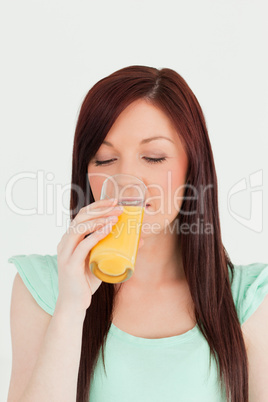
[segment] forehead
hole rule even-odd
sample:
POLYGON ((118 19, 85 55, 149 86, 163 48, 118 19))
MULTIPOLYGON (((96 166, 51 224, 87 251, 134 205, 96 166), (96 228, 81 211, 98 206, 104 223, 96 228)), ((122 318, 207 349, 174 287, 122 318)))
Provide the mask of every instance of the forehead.
POLYGON ((127 136, 130 140, 131 136, 136 142, 140 143, 146 138, 160 136, 167 137, 170 141, 160 140, 156 140, 172 145, 172 140, 174 144, 179 141, 178 133, 170 118, 159 108, 142 99, 133 102, 120 114, 107 134, 105 141, 111 142, 119 140, 127 136))

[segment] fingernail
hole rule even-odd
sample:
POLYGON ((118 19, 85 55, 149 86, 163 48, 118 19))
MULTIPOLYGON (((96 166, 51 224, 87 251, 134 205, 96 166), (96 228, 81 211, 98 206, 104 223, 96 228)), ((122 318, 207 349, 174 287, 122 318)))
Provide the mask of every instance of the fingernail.
POLYGON ((106 219, 109 221, 116 220, 119 218, 116 216, 111 216, 106 219))

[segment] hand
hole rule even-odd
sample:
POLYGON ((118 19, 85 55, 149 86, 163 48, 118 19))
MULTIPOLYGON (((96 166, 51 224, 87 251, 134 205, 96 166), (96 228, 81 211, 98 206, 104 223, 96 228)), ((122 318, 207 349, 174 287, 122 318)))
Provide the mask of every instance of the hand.
POLYGON ((143 248, 144 243, 144 239, 140 237, 139 243, 138 246, 138 251, 142 246, 143 248))
POLYGON ((70 309, 76 313, 85 313, 91 302, 92 296, 103 282, 93 275, 89 267, 89 257, 90 251, 98 242, 109 234, 114 224, 118 221, 118 217, 124 210, 116 205, 117 200, 99 200, 81 209, 71 223, 67 231, 63 236, 57 247, 58 279, 59 293, 57 303, 58 308, 70 309), (108 221, 109 216, 114 218, 112 220, 108 221))

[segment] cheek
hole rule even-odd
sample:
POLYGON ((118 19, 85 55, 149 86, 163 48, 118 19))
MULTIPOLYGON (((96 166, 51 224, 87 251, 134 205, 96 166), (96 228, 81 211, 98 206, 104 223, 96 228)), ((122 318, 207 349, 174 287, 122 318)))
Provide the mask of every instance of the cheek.
POLYGON ((178 213, 183 200, 183 196, 185 188, 184 189, 185 181, 185 174, 184 170, 177 166, 172 169, 169 169, 163 182, 164 206, 165 213, 173 215, 178 213))
MULTIPOLYGON (((154 178, 156 186, 150 190, 150 196, 153 207, 146 212, 144 216, 144 222, 142 226, 142 236, 145 238, 152 234, 157 234, 164 230, 168 233, 169 226, 175 219, 180 209, 183 199, 185 179, 185 172, 182 167, 177 165, 171 166, 167 169, 163 169, 162 171, 158 171, 157 174, 154 178)), ((153 184, 153 180, 149 182, 153 184)), ((173 226, 170 227, 173 231, 173 226)))
POLYGON ((177 211, 176 212, 178 213, 182 204, 185 190, 185 172, 180 170, 178 171, 173 171, 172 174, 172 181, 170 195, 171 199, 170 203, 172 204, 172 209, 177 211))
POLYGON ((148 201, 152 203, 154 211, 161 215, 165 216, 167 215, 176 216, 179 211, 181 205, 183 200, 184 188, 185 180, 185 176, 186 170, 180 165, 174 164, 174 166, 170 165, 168 169, 159 169, 150 180, 149 191, 150 195, 148 201))
POLYGON ((95 173, 94 171, 90 170, 88 170, 88 178, 91 188, 92 193, 95 200, 96 201, 100 200, 101 192, 102 187, 103 183, 108 176, 104 175, 100 175, 99 173, 95 173))

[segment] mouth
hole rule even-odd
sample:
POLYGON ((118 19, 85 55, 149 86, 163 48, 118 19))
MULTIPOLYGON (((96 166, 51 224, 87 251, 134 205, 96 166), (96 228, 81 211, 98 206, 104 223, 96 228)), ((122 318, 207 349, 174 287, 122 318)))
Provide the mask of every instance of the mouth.
POLYGON ((150 204, 146 204, 146 208, 150 207, 151 205, 150 204))

